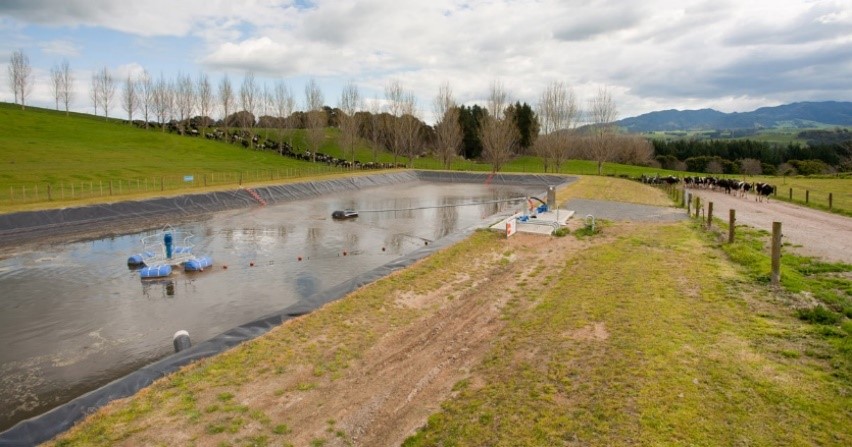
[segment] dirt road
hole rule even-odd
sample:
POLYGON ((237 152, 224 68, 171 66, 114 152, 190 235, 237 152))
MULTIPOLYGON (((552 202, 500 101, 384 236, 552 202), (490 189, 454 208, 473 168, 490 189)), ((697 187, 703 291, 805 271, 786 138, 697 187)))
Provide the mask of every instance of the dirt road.
POLYGON ((737 224, 743 224, 768 231, 772 230, 772 222, 782 222, 783 241, 792 244, 792 249, 800 254, 819 257, 829 261, 840 261, 852 264, 852 218, 820 211, 771 199, 767 202, 757 202, 754 196, 738 197, 715 191, 691 189, 688 192, 701 198, 701 203, 714 202, 714 215, 727 221, 730 208, 735 210, 737 224))

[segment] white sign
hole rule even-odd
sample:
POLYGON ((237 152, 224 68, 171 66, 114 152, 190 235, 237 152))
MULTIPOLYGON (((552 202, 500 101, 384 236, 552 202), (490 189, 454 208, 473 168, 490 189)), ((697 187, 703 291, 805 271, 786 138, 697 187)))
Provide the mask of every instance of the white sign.
POLYGON ((512 235, 516 233, 517 229, 517 218, 513 217, 506 221, 506 234, 507 238, 512 236, 512 235))
POLYGON ((184 182, 193 182, 194 180, 194 176, 190 175, 185 175, 184 178, 184 182))

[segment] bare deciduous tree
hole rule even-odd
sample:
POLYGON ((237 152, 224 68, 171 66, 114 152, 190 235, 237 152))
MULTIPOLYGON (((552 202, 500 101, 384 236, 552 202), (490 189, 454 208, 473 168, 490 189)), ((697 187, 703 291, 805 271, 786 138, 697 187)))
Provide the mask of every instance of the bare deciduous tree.
POLYGON ((89 97, 92 103, 94 110, 94 115, 97 116, 98 114, 97 110, 98 110, 100 104, 99 87, 99 78, 96 74, 92 74, 90 88, 89 93, 89 97))
POLYGON ((312 77, 305 86, 305 105, 307 137, 306 139, 311 150, 311 160, 316 161, 316 153, 321 146, 325 138, 325 128, 327 124, 327 117, 323 107, 324 98, 322 92, 314 79, 312 77))
POLYGON ((226 74, 220 82, 218 89, 219 102, 221 102, 223 115, 223 123, 225 127, 226 136, 229 131, 229 114, 232 110, 234 105, 234 92, 231 83, 227 74, 226 74))
POLYGON ((105 119, 109 118, 109 112, 116 89, 115 79, 109 71, 107 67, 103 67, 96 75, 97 79, 97 92, 98 100, 105 114, 105 119))
POLYGON ((240 88, 240 103, 243 110, 248 113, 243 114, 241 126, 248 135, 249 141, 252 148, 254 147, 251 133, 251 129, 254 125, 259 100, 261 100, 261 93, 260 88, 255 79, 254 73, 250 71, 243 77, 243 82, 240 88))
POLYGON ((403 153, 403 149, 401 139, 402 133, 400 129, 400 123, 403 112, 405 94, 402 86, 399 80, 389 80, 384 89, 387 110, 391 118, 390 127, 388 130, 389 134, 386 143, 394 157, 394 164, 396 165, 398 161, 398 157, 403 153))
POLYGON ((60 100, 62 96, 62 88, 63 76, 60 67, 56 65, 51 68, 50 75, 50 82, 51 80, 50 88, 55 100, 55 107, 58 112, 59 106, 60 100))
POLYGON ((402 98, 402 115, 397 122, 397 128, 400 135, 399 140, 403 149, 403 153, 409 158, 409 167, 413 167, 413 161, 418 155, 422 147, 423 141, 421 130, 421 121, 418 117, 416 99, 412 91, 406 91, 402 98))
POLYGON ((198 103, 198 107, 201 118, 202 133, 206 134, 207 128, 210 124, 210 121, 215 101, 215 96, 208 75, 202 72, 198 75, 196 88, 198 103))
MULTIPOLYGON (((287 126, 287 121, 294 110, 295 106, 295 100, 291 90, 283 80, 278 80, 275 85, 274 90, 274 94, 275 112, 278 119, 278 123, 280 130, 280 148, 279 153, 283 153, 284 145, 284 130, 287 126)), ((292 148, 292 140, 287 142, 292 148)), ((292 131, 287 134, 292 136, 292 131)))
POLYGON ((554 81, 545 88, 541 95, 537 106, 541 127, 542 137, 537 142, 536 148, 544 163, 546 172, 550 163, 554 164, 554 171, 559 172, 563 162, 567 160, 571 154, 574 128, 578 117, 578 109, 573 91, 560 81, 554 81))
POLYGON ((722 174, 724 171, 722 164, 717 160, 712 160, 707 163, 707 164, 705 169, 707 173, 718 174, 722 174))
POLYGON ((355 159, 355 148, 358 141, 360 124, 357 113, 362 107, 362 99, 358 88, 354 83, 350 81, 344 87, 342 91, 339 103, 339 108, 343 114, 339 118, 339 125, 341 132, 343 146, 349 155, 350 162, 354 163, 355 159))
POLYGON ((170 82, 161 74, 154 87, 153 100, 153 109, 163 132, 165 132, 166 124, 172 117, 174 102, 173 88, 170 82))
POLYGON ((132 126, 133 116, 134 112, 139 108, 137 89, 137 81, 134 80, 130 74, 128 74, 123 85, 123 88, 121 96, 122 104, 123 109, 128 113, 128 123, 132 126))
POLYGON ((32 77, 32 68, 28 57, 24 54, 22 50, 18 50, 12 53, 8 67, 9 79, 10 84, 14 92, 16 105, 20 99, 21 110, 25 109, 26 98, 30 91, 30 84, 32 77))
POLYGON ((740 160, 741 168, 743 174, 748 175, 759 175, 763 173, 762 166, 760 160, 749 158, 740 160))
POLYGON ((590 158, 597 162, 598 175, 602 175, 602 169, 603 163, 613 160, 617 153, 618 148, 615 139, 617 132, 617 127, 615 124, 618 114, 616 106, 608 89, 604 87, 601 87, 594 98, 589 101, 589 116, 591 123, 593 136, 590 146, 590 158))
POLYGON ((189 121, 195 108, 195 86, 189 74, 185 75, 178 73, 176 81, 174 98, 178 117, 178 125, 180 134, 184 134, 189 126, 189 121))
POLYGON ((483 147, 482 157, 492 165, 492 171, 497 172, 510 159, 518 144, 519 137, 517 128, 512 120, 506 118, 504 113, 508 100, 508 94, 500 81, 496 81, 491 85, 488 101, 488 113, 481 122, 480 135, 483 147))
POLYGON ((433 109, 435 114, 436 122, 435 126, 436 146, 437 155, 445 169, 449 169, 453 159, 458 153, 461 146, 463 136, 461 127, 459 121, 460 112, 455 100, 450 84, 446 82, 439 87, 438 93, 434 99, 433 109))
POLYGON ((67 116, 69 113, 69 109, 73 96, 73 75, 71 71, 70 66, 67 60, 64 60, 60 65, 60 70, 62 77, 61 88, 62 86, 61 98, 67 116))
POLYGON ((138 97, 139 109, 142 113, 145 129, 148 129, 149 125, 150 115, 153 106, 154 84, 147 70, 143 70, 138 81, 138 97))
POLYGON ((372 147, 372 162, 375 163, 378 161, 378 154, 380 150, 384 149, 384 145, 382 115, 380 101, 378 97, 376 97, 371 101, 369 113, 370 119, 369 127, 367 131, 367 135, 372 147))

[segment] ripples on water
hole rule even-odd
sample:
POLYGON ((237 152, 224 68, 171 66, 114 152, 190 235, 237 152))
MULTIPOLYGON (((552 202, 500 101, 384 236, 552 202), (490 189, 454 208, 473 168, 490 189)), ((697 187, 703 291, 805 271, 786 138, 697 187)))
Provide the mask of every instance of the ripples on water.
POLYGON ((177 228, 194 233, 194 253, 213 257, 215 266, 202 273, 175 273, 167 279, 144 281, 125 264, 128 257, 141 251, 140 238, 156 231, 63 245, 0 260, 0 339, 4 343, 0 358, 0 430, 91 390, 172 352, 172 336, 178 329, 188 330, 195 344, 229 329, 288 306, 301 299, 384 264, 512 205, 502 204, 449 207, 440 206, 497 200, 542 193, 514 187, 490 187, 479 185, 413 183, 347 193, 311 200, 290 202, 268 207, 226 211, 177 228), (362 212, 356 220, 333 221, 330 212, 343 208, 398 211, 362 212))

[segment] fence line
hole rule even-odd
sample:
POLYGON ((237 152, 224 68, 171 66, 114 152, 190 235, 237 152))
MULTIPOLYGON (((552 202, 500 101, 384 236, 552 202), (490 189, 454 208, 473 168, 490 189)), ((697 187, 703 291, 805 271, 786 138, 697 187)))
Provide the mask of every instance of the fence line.
POLYGON ((245 183, 255 183, 327 175, 335 173, 346 172, 345 168, 329 166, 320 166, 309 168, 270 169, 233 172, 218 172, 198 174, 172 175, 127 179, 82 181, 78 182, 36 183, 9 186, 8 190, 0 190, 0 205, 16 205, 55 201, 71 201, 98 198, 130 196, 144 193, 174 191, 186 191, 208 187, 233 185, 240 186, 245 183))

